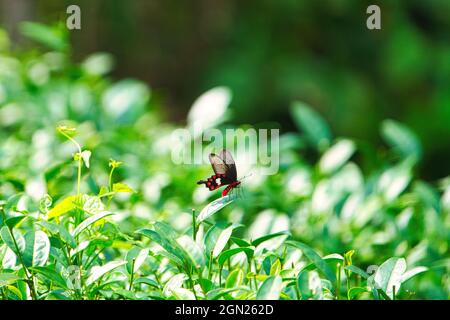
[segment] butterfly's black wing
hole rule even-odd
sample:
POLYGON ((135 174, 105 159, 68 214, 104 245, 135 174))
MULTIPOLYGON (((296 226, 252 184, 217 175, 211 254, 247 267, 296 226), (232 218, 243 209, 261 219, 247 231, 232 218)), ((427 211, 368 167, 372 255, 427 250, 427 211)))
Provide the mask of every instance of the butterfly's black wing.
POLYGON ((237 180, 237 172, 235 162, 231 155, 227 150, 223 149, 219 154, 219 156, 223 161, 227 167, 227 171, 226 176, 228 178, 233 182, 237 180))
POLYGON ((224 185, 229 184, 237 180, 237 176, 236 167, 233 159, 228 151, 223 150, 217 155, 213 153, 209 154, 209 159, 216 175, 221 175, 221 184, 224 185))
POLYGON ((209 160, 216 175, 225 175, 227 171, 227 167, 222 158, 217 155, 213 153, 212 152, 209 156, 209 160))

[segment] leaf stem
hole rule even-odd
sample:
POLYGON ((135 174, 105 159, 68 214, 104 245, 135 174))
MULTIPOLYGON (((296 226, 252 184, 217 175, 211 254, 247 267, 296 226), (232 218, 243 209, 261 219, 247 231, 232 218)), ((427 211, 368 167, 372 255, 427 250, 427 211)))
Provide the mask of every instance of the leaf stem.
POLYGON ((12 227, 9 226, 6 222, 7 218, 3 208, 1 208, 2 215, 6 225, 14 244, 14 246, 17 252, 17 256, 22 266, 23 266, 25 275, 27 279, 27 283, 30 289, 30 292, 33 298, 33 299, 38 300, 37 295, 35 288, 33 279, 23 260, 22 253, 21 255, 20 249, 15 238, 12 227))
POLYGON ((339 300, 339 294, 341 283, 341 264, 339 263, 337 263, 336 278, 336 282, 335 299, 338 300, 339 300))
POLYGON ((132 291, 134 278, 134 272, 135 260, 137 259, 133 259, 132 262, 131 271, 130 282, 129 287, 129 291, 132 291))
POLYGON ((193 239, 195 242, 196 238, 196 232, 197 234, 196 225, 196 220, 195 209, 192 209, 192 221, 193 235, 193 239))

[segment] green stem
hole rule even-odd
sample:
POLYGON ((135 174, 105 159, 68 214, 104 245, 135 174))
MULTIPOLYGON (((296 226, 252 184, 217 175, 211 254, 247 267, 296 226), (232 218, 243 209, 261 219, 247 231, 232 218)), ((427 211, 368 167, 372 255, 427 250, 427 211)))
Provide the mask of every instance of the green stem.
POLYGON ((13 242, 17 252, 17 256, 20 262, 24 269, 26 278, 27 278, 27 282, 30 289, 31 294, 36 301, 37 299, 37 294, 35 290, 34 283, 33 278, 32 280, 31 274, 27 268, 23 260, 23 258, 15 238, 11 229, 9 228, 8 227, 11 236, 13 240, 13 242))
POLYGON ((30 289, 30 292, 32 296, 36 301, 37 299, 37 292, 36 294, 34 283, 30 273, 29 272, 24 262, 18 245, 13 233, 12 227, 8 226, 6 223, 7 218, 5 212, 2 207, 1 209, 2 215, 9 232, 13 241, 15 248, 17 252, 17 256, 20 262, 24 269, 25 275, 27 279, 27 283, 30 289))
POLYGON ((191 270, 189 270, 188 275, 188 276, 192 290, 196 300, 198 300, 198 298, 195 291, 195 284, 192 278, 191 274, 191 270))
POLYGON ((297 298, 297 300, 301 300, 301 296, 300 289, 299 291, 297 280, 295 284, 296 285, 294 285, 297 298))
POLYGON ((112 192, 113 190, 113 183, 112 179, 113 173, 115 169, 115 167, 112 167, 110 171, 108 183, 109 187, 109 192, 112 192))
POLYGON ((341 265, 339 262, 337 265, 336 275, 337 281, 336 285, 335 298, 337 300, 339 300, 339 292, 341 284, 341 265))
POLYGON ((197 234, 196 225, 196 220, 195 209, 192 209, 192 221, 193 235, 193 239, 195 242, 196 238, 196 232, 197 234))
POLYGON ((91 265, 95 260, 105 249, 106 248, 103 248, 99 250, 91 259, 87 261, 85 265, 85 269, 89 269, 89 268, 91 265))
POLYGON ((131 274, 130 278, 129 291, 132 291, 134 278, 134 271, 135 259, 132 260, 131 274))
POLYGON ((350 300, 349 298, 350 282, 350 278, 351 272, 350 272, 346 270, 345 271, 346 277, 346 281, 347 295, 347 299, 350 300))
POLYGON ((78 151, 79 156, 78 163, 77 183, 77 196, 81 195, 80 194, 81 177, 81 173, 82 161, 81 154, 82 152, 81 147, 78 143, 78 142, 68 135, 63 131, 59 131, 60 133, 75 145, 78 151))
POLYGON ((210 254, 210 258, 208 268, 208 279, 211 280, 212 273, 213 261, 213 251, 211 251, 210 254))

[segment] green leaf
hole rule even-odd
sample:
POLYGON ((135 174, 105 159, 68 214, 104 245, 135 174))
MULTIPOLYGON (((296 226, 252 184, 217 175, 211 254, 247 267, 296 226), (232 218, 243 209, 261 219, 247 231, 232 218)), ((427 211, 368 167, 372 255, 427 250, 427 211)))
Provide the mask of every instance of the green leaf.
POLYGON ((270 275, 279 275, 280 272, 282 268, 281 263, 279 259, 276 259, 276 260, 272 265, 270 269, 270 275))
POLYGON ((213 257, 216 258, 223 250, 228 242, 228 241, 230 238, 234 228, 234 226, 229 226, 229 227, 222 231, 219 236, 213 250, 213 257))
POLYGON ((403 274, 401 278, 401 282, 402 284, 418 274, 425 272, 429 270, 427 267, 421 266, 419 266, 407 271, 403 274))
POLYGON ((381 175, 378 182, 377 188, 386 200, 390 202, 394 200, 406 189, 413 177, 411 172, 412 168, 412 164, 410 158, 409 158, 395 166, 384 171, 381 175))
POLYGON ((245 275, 241 268, 236 268, 228 275, 225 286, 227 288, 232 288, 240 286, 243 283, 245 275))
POLYGON ((68 289, 66 281, 61 274, 60 274, 54 270, 55 266, 49 267, 51 266, 36 266, 38 267, 34 267, 28 268, 32 271, 38 274, 40 274, 47 279, 60 287, 64 289, 68 289))
POLYGON ((230 237, 231 241, 238 245, 240 247, 248 247, 252 245, 248 242, 242 239, 235 237, 230 237))
POLYGON ((254 251, 254 247, 237 247, 239 248, 235 248, 224 251, 220 254, 218 258, 218 262, 220 266, 223 266, 224 263, 233 256, 239 253, 243 252, 249 257, 253 256, 254 251))
POLYGON ((17 206, 19 202, 23 195, 22 193, 18 193, 8 198, 8 199, 4 207, 4 210, 7 212, 11 211, 15 211, 17 210, 17 206))
POLYGON ((209 229, 204 238, 205 251, 208 256, 212 251, 214 259, 222 252, 229 240, 234 229, 239 227, 242 225, 231 225, 226 227, 222 224, 216 224, 209 229))
POLYGON ((205 263, 205 258, 203 252, 192 238, 186 235, 184 235, 177 239, 178 244, 182 247, 187 254, 190 259, 192 265, 196 268, 200 268, 204 267, 205 263))
POLYGON ((91 55, 84 60, 82 64, 82 69, 87 73, 93 75, 99 76, 107 74, 112 68, 114 63, 114 59, 110 54, 106 53, 98 52, 100 53, 95 53, 91 55))
POLYGON ((20 280, 22 280, 22 278, 12 273, 0 273, 0 288, 4 286, 11 285, 20 280))
POLYGON ((266 241, 270 240, 277 237, 284 236, 290 236, 290 235, 289 231, 280 231, 282 232, 278 232, 260 237, 252 241, 251 240, 251 245, 252 245, 256 247, 262 243, 266 241))
POLYGON ((24 215, 19 215, 21 216, 17 216, 11 217, 7 219, 5 224, 10 228, 13 228, 23 220, 28 217, 24 215))
POLYGON ((369 274, 368 274, 364 271, 358 267, 357 267, 353 265, 349 265, 351 266, 346 266, 345 269, 355 273, 361 276, 362 278, 367 279, 369 276, 369 274))
POLYGON ((127 263, 127 271, 129 274, 137 272, 142 265, 145 261, 146 257, 147 258, 149 253, 149 249, 147 248, 142 249, 137 247, 134 247, 128 252, 126 257, 127 263), (134 264, 133 262, 134 259, 134 264))
POLYGON ((86 285, 89 286, 98 280, 106 274, 119 267, 126 264, 128 262, 124 261, 111 261, 102 266, 95 266, 91 269, 88 277, 86 281, 86 285))
POLYGON ((352 140, 344 139, 339 141, 325 152, 321 158, 319 162, 319 168, 322 173, 327 174, 331 173, 335 171, 344 165, 353 154, 355 151, 355 145, 352 140))
POLYGON ((234 200, 235 199, 228 195, 227 196, 217 199, 210 203, 205 207, 202 210, 196 219, 196 223, 198 224, 207 219, 227 205, 234 201, 234 200))
POLYGON ((172 291, 172 295, 178 300, 196 300, 194 293, 190 290, 185 288, 180 287, 173 290, 172 291))
POLYGON ((24 263, 28 266, 44 266, 48 259, 50 251, 50 242, 48 237, 45 232, 41 231, 29 231, 25 236, 26 247, 23 256, 24 263))
POLYGON ((96 222, 106 217, 107 216, 111 215, 114 213, 107 211, 99 213, 98 213, 86 219, 79 224, 74 230, 72 234, 73 237, 76 237, 85 229, 96 222))
POLYGON ((143 277, 141 277, 134 280, 134 284, 145 284, 156 288, 160 288, 160 285, 154 280, 149 278, 143 277))
POLYGON ((171 296, 173 291, 182 286, 184 281, 188 278, 185 274, 182 273, 174 275, 164 286, 163 291, 164 296, 169 297, 171 296))
POLYGON ((172 240, 175 243, 174 239, 178 238, 179 235, 178 234, 169 224, 157 221, 154 224, 155 231, 159 233, 160 235, 165 236, 168 240, 172 240))
POLYGON ((248 290, 248 288, 244 286, 240 286, 242 287, 226 288, 220 288, 214 289, 208 292, 207 295, 207 300, 217 300, 234 292, 242 290, 248 290))
POLYGON ((297 248, 301 250, 306 257, 329 279, 332 283, 336 283, 336 278, 335 274, 325 261, 311 248, 305 244, 301 242, 295 241, 287 241, 286 244, 297 248))
POLYGON ((24 237, 22 235, 17 229, 13 229, 13 233, 15 240, 15 242, 11 235, 9 228, 5 226, 0 229, 0 235, 3 241, 16 255, 19 253, 22 254, 24 251, 26 246, 24 237), (19 250, 19 252, 18 252, 15 243, 16 242, 19 250))
POLYGON ((63 27, 50 27, 46 25, 38 23, 32 22, 22 22, 20 25, 20 29, 22 33, 29 38, 42 44, 43 44, 52 49, 60 51, 65 51, 68 46, 67 37, 67 33, 63 27))
POLYGON ((48 213, 48 219, 51 219, 65 214, 75 209, 76 207, 77 196, 68 196, 61 201, 52 208, 48 213))
POLYGON ((278 300, 280 296, 283 287, 282 278, 279 276, 271 276, 266 279, 258 290, 256 296, 256 300, 278 300))
POLYGON ((358 295, 365 292, 370 292, 366 289, 368 288, 360 287, 352 287, 348 292, 348 296, 349 300, 351 300, 355 299, 358 295))
POLYGON ((116 183, 114 184, 113 185, 113 192, 120 193, 133 193, 134 191, 133 189, 126 184, 124 183, 116 183))
POLYGON ((83 161, 83 162, 88 169, 90 166, 90 159, 92 152, 88 150, 85 150, 81 152, 81 155, 80 155, 83 161))
POLYGON ((100 197, 87 195, 83 195, 82 198, 82 207, 85 212, 91 215, 97 214, 106 211, 106 208, 102 201, 100 197))
MULTIPOLYGON (((14 286, 10 285, 6 285, 5 287, 9 292, 14 294, 17 300, 25 300, 23 291, 20 290, 14 286)), ((21 283, 20 281, 19 284, 21 283)), ((23 281, 22 283, 24 283, 23 281)))
POLYGON ((383 290, 392 300, 393 296, 393 288, 395 285, 395 290, 398 294, 402 281, 402 277, 406 270, 406 262, 404 258, 392 257, 383 263, 376 271, 374 275, 374 282, 377 289, 383 290))
POLYGON ((291 108, 291 112, 293 116, 295 123, 299 129, 303 130, 307 137, 310 142, 319 150, 321 150, 325 147, 329 146, 331 141, 332 136, 328 125, 320 115, 314 110, 309 106, 304 103, 300 102, 294 102, 291 108))
POLYGON ((149 229, 141 229, 135 232, 149 238, 161 246, 165 250, 170 254, 175 263, 181 266, 187 263, 187 258, 185 253, 183 249, 179 246, 177 242, 164 236, 157 232, 149 229))
MULTIPOLYGON (((195 126, 204 130, 216 126, 226 120, 226 113, 232 98, 232 94, 229 88, 225 87, 215 87, 202 94, 193 104, 187 116, 188 125, 191 129, 195 126)), ((194 131, 194 138, 196 138, 196 133, 194 131)))
POLYGON ((102 107, 106 115, 118 122, 129 122, 136 118, 140 111, 142 111, 150 98, 150 91, 146 84, 137 80, 129 79, 124 79, 108 87, 104 92, 102 98, 102 107))
POLYGON ((6 249, 4 256, 0 258, 2 265, 3 269, 13 269, 17 264, 17 257, 15 253, 7 246, 6 249))
POLYGON ((415 160, 419 160, 422 154, 421 145, 417 136, 406 126, 396 121, 388 119, 388 120, 383 121, 381 128, 381 135, 390 146, 401 155, 404 157, 408 157, 412 156, 415 160))

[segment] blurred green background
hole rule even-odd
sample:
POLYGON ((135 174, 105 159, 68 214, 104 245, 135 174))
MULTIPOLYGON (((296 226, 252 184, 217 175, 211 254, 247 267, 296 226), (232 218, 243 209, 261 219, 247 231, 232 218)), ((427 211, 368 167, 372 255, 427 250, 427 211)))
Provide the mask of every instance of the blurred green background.
POLYGON ((0 24, 11 32, 13 45, 27 43, 18 32, 18 22, 28 20, 50 23, 67 18, 66 9, 69 4, 79 4, 82 12, 82 29, 70 32, 72 55, 77 62, 93 52, 104 51, 112 54, 116 65, 111 76, 116 79, 130 77, 139 79, 151 85, 155 101, 162 102, 161 114, 168 120, 183 122, 192 103, 200 94, 217 85, 227 85, 233 92, 233 124, 256 124, 276 122, 284 132, 295 130, 289 113, 289 105, 294 100, 305 101, 317 109, 331 125, 335 134, 379 143, 379 126, 382 119, 393 118, 409 125, 419 136, 424 148, 424 158, 418 168, 421 177, 431 180, 447 175, 450 171, 450 18, 450 2, 446 0, 381 1, 382 30, 371 31, 366 28, 366 9, 373 1, 327 0, 323 1, 269 0, 253 1, 221 0, 210 1, 98 0, 72 1, 50 0, 31 1, 27 0, 1 1, 0 24))

